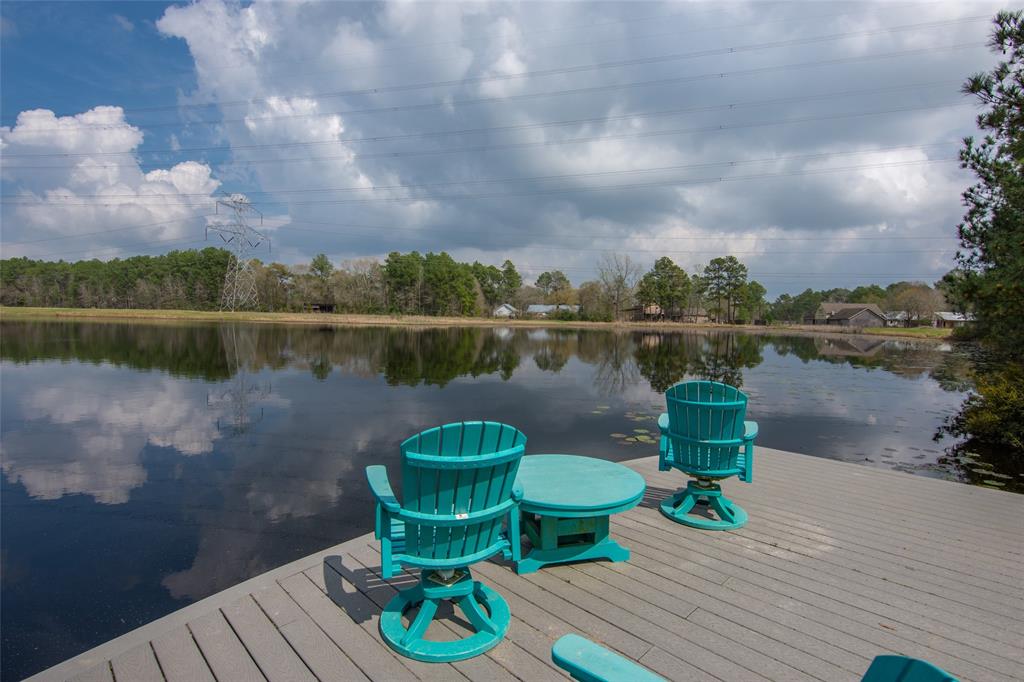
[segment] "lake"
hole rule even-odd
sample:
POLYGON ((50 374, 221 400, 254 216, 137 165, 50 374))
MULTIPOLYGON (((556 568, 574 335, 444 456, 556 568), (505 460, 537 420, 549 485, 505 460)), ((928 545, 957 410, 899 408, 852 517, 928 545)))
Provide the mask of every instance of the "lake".
POLYGON ((373 506, 361 472, 369 464, 396 465, 399 441, 423 428, 452 421, 484 418, 513 424, 528 434, 528 452, 577 452, 614 460, 656 455, 650 436, 665 388, 685 378, 709 378, 739 385, 750 397, 749 417, 760 423, 759 445, 931 476, 985 479, 943 453, 949 441, 932 441, 937 429, 964 399, 971 349, 944 344, 852 336, 835 337, 703 332, 662 333, 489 328, 411 329, 4 321, 0 325, 2 444, 2 678, 19 679, 247 578, 372 529, 373 506))

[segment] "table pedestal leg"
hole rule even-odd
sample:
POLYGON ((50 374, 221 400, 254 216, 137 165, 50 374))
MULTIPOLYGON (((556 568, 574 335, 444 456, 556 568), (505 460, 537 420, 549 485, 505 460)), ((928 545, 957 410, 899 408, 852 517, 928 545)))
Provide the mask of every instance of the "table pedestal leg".
POLYGON ((534 572, 549 564, 596 559, 607 559, 613 561, 624 561, 629 559, 630 551, 609 537, 609 516, 581 518, 564 518, 523 513, 522 528, 534 545, 527 556, 516 563, 516 573, 523 574, 534 572))

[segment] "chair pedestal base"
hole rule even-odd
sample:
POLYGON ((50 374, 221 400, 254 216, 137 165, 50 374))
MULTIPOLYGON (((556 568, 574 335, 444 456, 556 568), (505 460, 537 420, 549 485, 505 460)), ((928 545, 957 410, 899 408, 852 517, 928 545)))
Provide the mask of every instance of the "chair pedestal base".
POLYGON ((510 623, 510 612, 506 601, 494 590, 478 581, 473 580, 468 569, 459 569, 460 576, 450 584, 440 584, 432 579, 436 571, 423 570, 419 585, 401 591, 385 606, 380 619, 379 628, 384 641, 397 652, 412 659, 429 662, 447 662, 463 660, 482 654, 501 642, 510 623), (459 608, 476 633, 464 639, 453 641, 426 640, 424 636, 442 601, 450 601, 459 608), (403 616, 418 605, 419 611, 407 627, 403 623, 403 616))
POLYGON ((690 481, 685 489, 680 490, 660 505, 661 512, 673 521, 695 528, 707 530, 728 530, 740 528, 748 521, 748 515, 742 508, 723 496, 720 485, 706 481, 690 481), (718 515, 719 519, 713 519, 689 513, 698 504, 705 504, 718 515))

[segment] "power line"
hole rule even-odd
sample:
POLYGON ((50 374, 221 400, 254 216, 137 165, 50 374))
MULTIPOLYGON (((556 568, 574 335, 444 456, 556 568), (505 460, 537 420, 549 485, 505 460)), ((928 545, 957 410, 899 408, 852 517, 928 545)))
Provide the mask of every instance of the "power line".
MULTIPOLYGON (((678 17, 692 18, 704 14, 722 14, 722 9, 713 12, 699 13, 684 12, 636 18, 632 17, 604 22, 576 25, 560 25, 556 28, 538 29, 524 33, 524 36, 540 33, 563 32, 580 28, 593 28, 603 26, 670 19, 678 17)), ((461 47, 466 43, 470 44, 490 41, 490 38, 470 38, 459 41, 423 41, 401 42, 397 45, 391 45, 377 48, 381 52, 405 51, 414 46, 427 46, 450 45, 461 47)), ((260 65, 288 63, 305 63, 318 60, 318 58, 312 58, 260 61, 260 65)), ((219 69, 213 69, 214 72, 229 69, 236 69, 251 66, 251 61, 224 66, 219 69)), ((733 26, 700 28, 694 30, 705 31, 743 27, 742 24, 733 26)), ((362 55, 362 52, 332 53, 333 58, 362 55)), ((836 14, 820 15, 808 18, 814 19, 848 15, 848 12, 836 14)), ((761 25, 790 20, 779 20, 760 22, 752 25, 761 25)), ((565 47, 573 44, 551 44, 547 47, 565 47)), ((781 6, 793 3, 780 2, 769 6, 781 6)), ((594 44, 590 42, 579 43, 579 45, 594 44)), ((905 7, 914 3, 903 3, 905 7)), ((535 49, 539 46, 530 46, 535 49)))
MULTIPOLYGON (((903 145, 865 150, 853 150, 807 154, 721 161, 658 167, 549 175, 512 177, 413 184, 356 186, 325 188, 279 189, 246 191, 247 195, 303 194, 333 192, 384 191, 456 186, 587 178, 629 174, 648 173, 716 167, 732 167, 741 165, 827 158, 832 156, 865 155, 896 151, 932 149, 957 144, 958 139, 945 142, 917 145, 903 145)), ((59 195, 51 192, 47 194, 47 199, 74 198, 162 198, 169 196, 176 197, 209 197, 209 193, 178 193, 171 195, 112 194, 108 193, 59 195)), ((23 198, 23 194, 0 195, 2 199, 23 198)))
MULTIPOLYGON (((754 26, 759 27, 772 24, 785 23, 790 24, 849 16, 852 12, 845 11, 794 18, 783 18, 764 21, 692 28, 683 30, 677 29, 648 34, 630 35, 630 39, 635 41, 668 36, 676 37, 693 33, 705 33, 722 30, 729 30, 754 26)), ((299 76, 318 75, 328 73, 334 75, 341 75, 373 69, 393 69, 397 67, 454 61, 460 59, 463 55, 455 55, 450 57, 423 59, 411 61, 388 62, 341 70, 329 70, 298 72, 292 75, 299 76)), ((591 40, 562 43, 552 43, 530 44, 530 50, 539 51, 613 43, 621 44, 623 38, 607 38, 599 40, 591 40)), ((265 66, 286 63, 306 63, 320 61, 322 57, 281 60, 259 60, 259 66, 265 66)), ((204 72, 222 73, 228 71, 253 66, 252 62, 211 68, 204 65, 204 72)), ((491 42, 490 38, 480 38, 461 41, 465 43, 491 42)), ((336 60, 347 53, 333 53, 329 56, 336 60)), ((194 69, 180 69, 177 73, 192 73, 194 69)), ((569 27, 560 27, 552 30, 565 32, 569 27)), ((394 51, 402 48, 378 49, 378 51, 394 51)), ((456 44, 462 46, 462 43, 451 42, 442 44, 456 44)), ((362 52, 353 52, 354 55, 362 55, 362 52)), ((685 16, 681 14, 668 16, 685 16)))
MULTIPOLYGON (((493 103, 507 104, 517 101, 550 97, 579 95, 598 92, 720 79, 730 77, 756 75, 773 72, 880 60, 943 51, 987 47, 987 42, 969 42, 875 54, 844 57, 730 71, 664 78, 620 84, 608 84, 536 93, 529 93, 439 101, 405 105, 397 105, 307 114, 260 115, 259 120, 304 119, 343 115, 376 114, 459 106, 468 104, 493 103)), ((131 126, 142 130, 195 125, 210 125, 221 126, 228 123, 246 123, 248 118, 232 119, 209 119, 141 124, 90 124, 77 126, 75 130, 90 129, 118 129, 131 126)), ((24 133, 65 132, 66 128, 40 128, 20 132, 24 133)), ((327 96, 331 93, 310 93, 303 97, 327 96)))
POLYGON ((0 246, 5 246, 24 245, 52 241, 62 239, 69 239, 100 235, 171 224, 184 221, 208 217, 205 215, 194 215, 146 224, 82 233, 71 235, 64 235, 14 242, 3 242, 0 246))
MULTIPOLYGON (((415 227, 403 227, 372 225, 343 224, 308 220, 297 220, 280 226, 278 230, 289 231, 294 230, 316 232, 333 235, 340 233, 332 231, 293 227, 297 225, 318 225, 341 228, 351 231, 362 229, 375 232, 408 231, 423 233, 427 228, 415 227)), ((755 237, 760 241, 834 241, 839 238, 845 241, 864 241, 925 239, 932 241, 943 239, 958 240, 956 236, 945 237, 894 235, 859 235, 838 237, 834 235, 826 237, 755 237)), ((638 239, 656 239, 660 241, 703 240, 720 240, 738 236, 746 238, 749 234, 740 233, 736 235, 706 235, 645 237, 633 234, 628 237, 638 239)), ((607 235, 591 234, 558 234, 558 238, 588 239, 615 239, 620 237, 607 235)), ((440 226, 430 229, 448 232, 479 234, 477 229, 455 229, 449 226, 440 226)), ((509 233, 516 236, 553 236, 551 231, 534 232, 514 230, 509 233)))
POLYGON ((223 145, 202 147, 150 149, 146 150, 72 153, 60 152, 34 154, 30 153, 5 154, 3 158, 67 158, 170 153, 185 154, 196 152, 210 152, 303 147, 322 145, 382 142, 428 137, 436 137, 529 130, 542 128, 658 117, 692 113, 728 110, 788 103, 814 101, 885 92, 905 92, 909 90, 960 84, 960 80, 943 80, 881 87, 840 91, 819 94, 737 102, 599 117, 583 118, 536 123, 424 132, 292 142, 237 145, 223 145))
MULTIPOLYGON (((511 81, 616 68, 665 63, 712 56, 724 56, 764 50, 828 42, 849 37, 862 37, 920 29, 936 28, 990 20, 988 15, 975 16, 890 27, 799 38, 746 45, 716 48, 664 55, 642 57, 598 63, 536 70, 510 74, 500 74, 409 84, 382 86, 353 90, 331 92, 323 97, 339 97, 360 96, 443 88, 461 85, 511 81)), ((132 109, 134 113, 195 108, 238 106, 249 106, 254 103, 268 103, 270 98, 257 98, 249 100, 203 102, 132 109)), ((320 74, 325 72, 293 73, 295 77, 320 74)))
MULTIPOLYGON (((738 250, 726 248, 710 249, 690 249, 642 248, 631 246, 624 248, 630 253, 661 254, 711 254, 734 255, 759 255, 763 256, 778 255, 869 255, 874 256, 894 254, 955 253, 956 248, 936 249, 913 249, 897 250, 887 249, 883 252, 877 250, 869 251, 822 250, 802 251, 780 250, 738 250)), ((461 245, 456 248, 519 249, 539 249, 548 251, 592 252, 602 254, 609 254, 617 252, 609 247, 602 248, 579 247, 575 246, 565 247, 537 244, 496 243, 486 239, 481 245, 461 245)), ((348 238, 350 234, 320 230, 304 230, 283 225, 280 231, 289 232, 293 230, 315 232, 340 238, 348 238)), ((645 240, 650 241, 662 241, 658 236, 644 237, 631 236, 619 239, 635 241, 645 240)), ((424 239, 436 239, 435 235, 418 235, 424 239)), ((590 237, 590 239, 616 239, 616 237, 590 237)), ((717 238, 724 241, 731 237, 724 236, 717 238)), ((520 236, 522 233, 514 233, 513 236, 520 236)), ((348 232, 357 231, 350 228, 348 232)), ((552 236, 549 232, 546 236, 552 236)))
MULTIPOLYGON (((957 157, 889 162, 832 168, 736 176, 727 176, 630 184, 536 190, 506 193, 474 194, 470 193, 450 195, 411 197, 381 197, 354 199, 290 201, 289 205, 330 205, 379 202, 388 203, 453 200, 460 199, 478 199, 544 195, 583 192, 697 185, 781 177, 811 176, 869 169, 907 166, 959 161, 957 157)), ((64 202, 52 206, 118 206, 124 204, 97 203, 91 202, 82 203, 64 202)), ((208 204, 189 204, 168 202, 160 205, 179 205, 197 208, 208 204)), ((31 205, 38 206, 43 204, 31 204, 6 202, 13 205, 31 205)))
MULTIPOLYGON (((511 142, 467 147, 368 153, 355 155, 358 159, 379 158, 396 158, 502 150, 544 147, 595 141, 656 137, 681 134, 714 133, 760 127, 852 118, 946 108, 969 106, 971 102, 954 102, 941 104, 913 106, 863 112, 845 113, 733 124, 721 124, 698 127, 610 134, 534 142, 511 142)), ((262 159, 218 163, 218 168, 234 167, 265 163, 314 162, 351 159, 351 155, 311 156, 262 159)), ((54 169, 69 169, 74 167, 67 165, 33 165, 29 166, 7 166, 7 170, 54 169)), ((91 164, 89 168, 136 168, 138 164, 91 164)))
POLYGON ((50 252, 40 254, 24 256, 18 256, 36 260, 46 258, 72 254, 120 251, 157 245, 162 247, 171 244, 177 244, 181 245, 206 243, 206 239, 197 239, 190 237, 185 237, 181 238, 171 238, 155 240, 144 242, 132 243, 119 246, 100 247, 50 252))

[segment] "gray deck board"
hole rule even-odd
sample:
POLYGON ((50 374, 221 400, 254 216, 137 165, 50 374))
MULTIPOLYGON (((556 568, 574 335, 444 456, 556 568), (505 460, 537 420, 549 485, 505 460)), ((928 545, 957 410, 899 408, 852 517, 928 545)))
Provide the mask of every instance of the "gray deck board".
POLYGON ((190 632, 187 628, 179 628, 153 640, 152 645, 164 677, 170 682, 213 682, 214 678, 190 632))
POLYGON ((143 643, 113 658, 111 662, 111 666, 115 679, 124 680, 137 680, 141 682, 162 682, 164 677, 159 665, 156 660, 151 643, 143 643))
MULTIPOLYGON (((1020 589, 1020 566, 1024 559, 1024 496, 766 449, 758 449, 753 485, 725 482, 726 494, 748 510, 751 520, 745 528, 729 533, 700 532, 666 521, 655 508, 659 499, 686 483, 679 472, 658 472, 653 457, 628 462, 648 480, 648 494, 641 507, 613 518, 612 533, 633 552, 629 563, 589 562, 517 577, 500 559, 474 566, 474 575, 497 589, 507 599, 514 617, 504 641, 484 656, 453 664, 425 664, 400 657, 383 643, 377 630, 381 608, 396 592, 417 580, 407 572, 387 582, 380 577, 380 551, 370 534, 324 550, 219 593, 37 675, 38 681, 211 680, 565 680, 565 674, 550 662, 550 647, 559 636, 576 631, 629 657, 671 680, 857 680, 878 653, 899 653, 928 659, 965 680, 1024 680, 1024 596, 1020 589)), ((448 640, 465 634, 465 624, 455 614, 431 628, 431 636, 448 640)))
MULTIPOLYGON (((930 632, 948 636, 952 633, 959 640, 996 655, 1003 655, 1006 646, 1014 641, 1009 635, 1001 648, 990 639, 1000 640, 1005 636, 999 629, 982 620, 972 619, 950 607, 932 608, 913 599, 894 596, 881 579, 876 589, 867 588, 838 576, 828 567, 819 570, 797 563, 779 560, 768 554, 750 551, 744 553, 742 546, 734 550, 729 539, 723 538, 717 548, 679 540, 674 548, 680 556, 700 556, 697 560, 710 568, 718 566, 728 575, 755 581, 771 589, 773 583, 781 582, 787 585, 797 585, 808 592, 854 606, 866 612, 898 619, 913 615, 921 617, 921 622, 928 623, 930 632)), ((664 538, 659 528, 641 523, 631 527, 632 519, 622 521, 621 532, 633 542, 649 542, 652 536, 664 538)))

